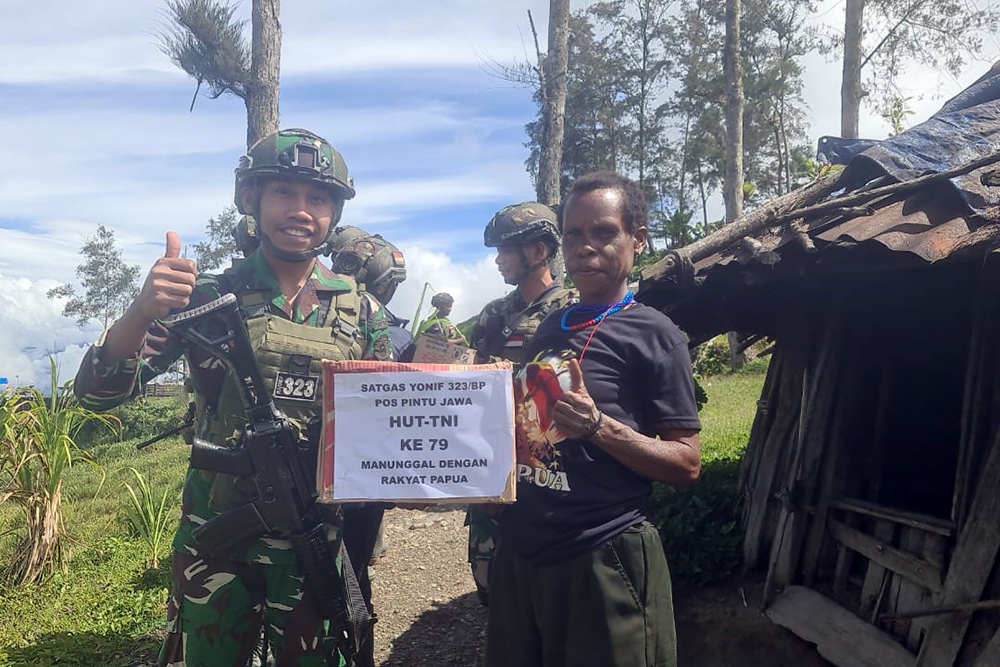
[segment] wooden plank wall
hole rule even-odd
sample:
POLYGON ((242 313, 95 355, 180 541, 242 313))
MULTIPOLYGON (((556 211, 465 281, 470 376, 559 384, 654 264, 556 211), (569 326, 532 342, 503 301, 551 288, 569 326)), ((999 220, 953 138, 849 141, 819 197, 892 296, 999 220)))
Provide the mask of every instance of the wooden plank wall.
POLYGON ((796 332, 779 336, 740 476, 744 495, 744 556, 747 567, 769 566, 764 607, 772 594, 798 583, 828 591, 866 621, 889 634, 916 657, 916 667, 999 667, 1000 659, 1000 611, 965 611, 961 613, 921 613, 982 600, 984 592, 1000 598, 1000 395, 1000 262, 990 262, 983 274, 966 370, 959 455, 951 522, 850 499, 878 497, 880 452, 891 434, 886 430, 884 402, 893 394, 892 360, 887 359, 875 382, 856 371, 860 360, 848 342, 861 343, 858 332, 833 334, 833 320, 823 317, 825 328, 803 317, 796 332), (966 639, 972 619, 975 638, 966 639))

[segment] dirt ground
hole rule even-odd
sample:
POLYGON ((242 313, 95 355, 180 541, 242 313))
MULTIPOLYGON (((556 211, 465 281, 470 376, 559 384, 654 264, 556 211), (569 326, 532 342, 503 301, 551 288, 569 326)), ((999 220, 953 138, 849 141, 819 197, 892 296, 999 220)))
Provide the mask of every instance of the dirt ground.
MULTIPOLYGON (((464 510, 430 512, 397 509, 386 512, 386 539, 390 549, 374 568, 373 595, 379 620, 375 627, 376 664, 386 667, 479 667, 485 638, 486 612, 478 601, 466 560, 467 529, 463 526, 464 510)), ((817 654, 814 647, 768 621, 758 610, 761 586, 758 582, 734 582, 710 587, 675 587, 675 601, 680 663, 681 667, 828 667, 829 663, 817 654)))

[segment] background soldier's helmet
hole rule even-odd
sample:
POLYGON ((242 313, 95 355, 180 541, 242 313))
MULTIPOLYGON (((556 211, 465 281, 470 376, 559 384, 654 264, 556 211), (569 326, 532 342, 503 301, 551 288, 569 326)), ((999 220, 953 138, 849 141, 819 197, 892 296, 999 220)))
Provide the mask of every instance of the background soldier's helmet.
POLYGON ((524 202, 505 207, 495 214, 486 227, 484 233, 484 244, 488 247, 502 247, 523 244, 541 240, 547 244, 553 253, 558 247, 560 242, 556 213, 550 208, 537 202, 524 202))
MULTIPOLYGON (((374 296, 384 305, 391 301, 397 286, 406 279, 405 260, 402 252, 395 246, 378 235, 364 235, 351 238, 344 242, 333 258, 332 267, 335 272, 354 276, 359 285, 363 284, 366 291, 374 296)), ((349 230, 358 228, 345 228, 349 230)))
MULTIPOLYGON (((241 159, 236 170, 235 203, 239 212, 245 215, 252 215, 256 213, 245 206, 243 193, 246 188, 257 187, 262 179, 280 177, 311 182, 326 186, 337 200, 346 200, 355 197, 354 184, 342 155, 325 139, 307 130, 292 128, 273 133, 256 142, 241 159)), ((283 259, 299 261, 327 252, 327 246, 333 235, 342 207, 338 205, 338 212, 331 224, 326 237, 313 251, 302 253, 290 253, 276 249, 262 233, 256 235, 271 251, 283 259)))
POLYGON ((251 215, 243 215, 239 221, 234 231, 234 236, 237 248, 242 253, 244 257, 249 257, 259 246, 259 240, 257 236, 256 225, 256 220, 251 215))
POLYGON ((438 293, 433 296, 431 302, 431 306, 439 310, 446 309, 450 310, 454 303, 454 299, 450 294, 441 292, 443 293, 438 293))
POLYGON ((328 247, 330 256, 334 257, 341 248, 351 241, 358 238, 366 238, 371 236, 368 232, 355 226, 346 225, 344 226, 338 226, 330 239, 328 247))

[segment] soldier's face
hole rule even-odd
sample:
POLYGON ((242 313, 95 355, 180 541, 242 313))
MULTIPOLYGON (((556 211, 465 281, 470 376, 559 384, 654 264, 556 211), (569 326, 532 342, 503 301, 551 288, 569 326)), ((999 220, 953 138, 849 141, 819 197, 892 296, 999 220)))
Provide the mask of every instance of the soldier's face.
POLYGON ((327 188, 311 182, 281 179, 270 179, 261 186, 257 219, 261 230, 277 248, 291 252, 306 252, 322 243, 342 204, 327 188))
POLYGON ((507 284, 516 285, 536 266, 545 260, 548 254, 548 249, 543 241, 539 241, 517 246, 498 247, 496 263, 501 274, 507 284))
POLYGON ((499 271, 507 284, 516 285, 520 280, 525 270, 521 256, 517 247, 504 247, 498 248, 497 252, 496 263, 499 271))

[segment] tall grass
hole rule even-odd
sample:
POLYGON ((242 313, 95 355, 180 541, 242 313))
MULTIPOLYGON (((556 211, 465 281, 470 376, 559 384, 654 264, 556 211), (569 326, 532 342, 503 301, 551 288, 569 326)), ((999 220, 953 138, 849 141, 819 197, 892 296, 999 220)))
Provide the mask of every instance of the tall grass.
MULTIPOLYGON (((134 532, 128 516, 133 510, 130 494, 124 483, 105 483, 101 471, 91 466, 74 466, 65 477, 64 518, 67 540, 64 545, 66 568, 29 584, 0 586, 0 667, 32 667, 47 665, 122 667, 153 664, 162 635, 170 567, 170 558, 158 558, 157 567, 150 569, 149 546, 134 532)), ((130 440, 99 443, 82 442, 87 454, 105 471, 124 471, 141 501, 143 495, 128 468, 138 469, 156 506, 167 494, 165 538, 171 537, 179 510, 179 497, 190 449, 177 435, 137 453, 134 444, 155 433, 143 433, 130 440)), ((21 517, 10 503, 0 506, 0 532, 21 524, 21 517)), ((10 535, 0 539, 0 563, 11 553, 15 542, 10 535)), ((166 543, 157 548, 158 557, 170 548, 166 543)), ((174 423, 182 418, 183 408, 178 406, 174 423)))
POLYGON ((174 495, 169 487, 163 488, 162 494, 158 496, 147 480, 145 475, 133 467, 124 469, 133 474, 133 485, 126 481, 122 483, 128 494, 131 511, 126 515, 126 519, 136 537, 141 541, 145 548, 150 568, 157 569, 159 565, 159 556, 171 538, 174 525, 174 495))
POLYGON ((31 582, 61 563, 63 528, 62 500, 67 476, 74 464, 84 463, 100 469, 96 462, 78 447, 75 437, 86 424, 93 422, 112 429, 118 423, 117 419, 86 410, 76 403, 68 385, 58 386, 58 373, 54 359, 50 358, 51 384, 49 398, 34 388, 20 390, 6 399, 0 416, 4 421, 0 434, 2 445, 0 449, 0 502, 12 502, 22 510, 22 534, 3 570, 2 579, 15 583, 31 582))

